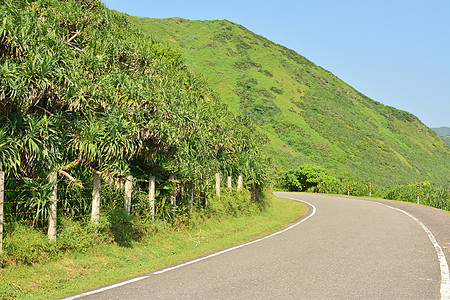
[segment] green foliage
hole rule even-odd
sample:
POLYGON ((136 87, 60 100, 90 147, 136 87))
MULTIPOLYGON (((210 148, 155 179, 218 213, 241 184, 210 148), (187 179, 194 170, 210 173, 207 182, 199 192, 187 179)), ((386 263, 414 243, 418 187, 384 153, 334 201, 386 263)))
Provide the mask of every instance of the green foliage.
POLYGON ((34 229, 31 229, 29 225, 24 223, 18 223, 14 225, 11 233, 7 235, 4 241, 4 248, 6 260, 12 263, 16 263, 33 264, 39 262, 46 261, 56 250, 56 244, 50 241, 46 235, 39 231, 34 229))
MULTIPOLYGON (((110 209, 120 206, 121 193, 117 188, 131 172, 135 178, 142 179, 152 174, 159 176, 159 185, 164 186, 170 174, 176 174, 184 186, 196 185, 197 202, 206 203, 207 192, 205 182, 213 179, 215 173, 244 175, 246 187, 266 184, 268 176, 268 160, 263 151, 266 140, 248 118, 232 114, 203 79, 188 69, 178 53, 159 43, 138 29, 126 16, 108 9, 99 1, 76 1, 38 0, 33 2, 4 0, 0 8, 0 85, 0 168, 18 180, 11 184, 11 190, 19 190, 23 193, 10 193, 9 197, 19 197, 24 204, 7 208, 13 213, 32 212, 35 224, 41 227, 45 225, 50 189, 46 179, 51 172, 59 172, 59 186, 64 185, 66 193, 60 196, 59 204, 69 216, 80 216, 90 208, 83 185, 92 185, 92 173, 102 174, 102 178, 109 186, 103 196, 104 206, 110 209)), ((168 190, 159 190, 157 205, 158 218, 170 218, 168 190)), ((141 191, 138 187, 135 195, 141 195, 134 209, 137 216, 142 217, 149 214, 141 191)), ((186 201, 181 201, 180 212, 186 209, 186 201)), ((226 32, 220 37, 226 42, 226 32)))
POLYGON ((14 143, 14 141, 4 130, 0 130, 0 170, 4 170, 8 169, 16 171, 20 163, 20 160, 17 147, 14 143))
POLYGON ((450 146, 450 136, 444 136, 446 137, 441 137, 445 143, 449 146, 450 146))
MULTIPOLYGON (((0 0, 0 169, 7 172, 6 198, 18 200, 5 203, 5 224, 27 221, 28 233, 22 223, 6 232, 6 260, 31 264, 66 251, 85 252, 99 242, 110 242, 129 247, 160 227, 156 225, 175 226, 189 224, 190 208, 217 217, 246 213, 264 204, 263 187, 270 183, 270 161, 263 150, 267 140, 249 118, 230 111, 202 77, 189 70, 178 53, 158 42, 135 26, 128 17, 108 9, 98 0, 41 0, 31 1, 0 0), (217 171, 225 176, 233 174, 243 175, 247 191, 223 196, 224 209, 207 208, 207 204, 212 195, 208 181, 212 182, 217 171), (57 243, 49 243, 40 229, 47 227, 49 200, 53 185, 47 180, 52 172, 58 172, 58 216, 65 215, 59 222, 57 243), (101 174, 102 181, 100 225, 82 225, 88 221, 91 208, 93 174, 101 174), (130 173, 134 179, 132 215, 126 214, 123 209, 123 181, 130 173), (148 178, 151 174, 157 177, 156 214, 154 224, 149 216, 148 178), (171 207, 169 193, 178 190, 177 207, 171 207), (174 183, 168 180, 170 173, 180 178, 174 183), (248 190, 253 191, 251 203, 248 190), (196 200, 190 203, 191 194, 196 200)), ((227 30, 216 36, 225 44, 231 33, 227 30)), ((259 87, 254 92, 270 98, 271 92, 259 87)), ((238 51, 248 51, 252 46, 242 41, 238 51)), ((241 60, 251 68, 261 68, 251 60, 241 60)), ((251 105, 255 107, 264 103, 255 98, 251 105)), ((196 39, 186 36, 185 42, 196 39)))
POLYGON ((321 190, 322 189, 326 188, 322 185, 325 183, 331 186, 335 183, 337 183, 337 178, 327 175, 324 168, 317 166, 308 164, 304 165, 297 169, 286 171, 281 177, 281 186, 290 191, 314 191, 320 186, 321 190))
MULTIPOLYGON (((334 174, 332 175, 323 168, 313 165, 305 165, 297 169, 287 171, 279 174, 278 187, 288 191, 303 191, 330 194, 336 194, 347 195, 348 193, 352 196, 363 197, 378 197, 386 199, 417 203, 417 184, 413 183, 408 185, 399 185, 394 187, 382 186, 368 182, 355 178, 348 174, 334 174)), ((432 185, 429 181, 420 183, 420 203, 426 205, 449 211, 450 209, 450 190, 432 185)))
POLYGON ((121 246, 126 247, 130 247, 132 244, 132 242, 138 241, 142 238, 144 231, 143 233, 142 223, 132 215, 128 215, 123 208, 118 208, 111 210, 108 214, 109 231, 111 232, 114 242, 121 246))
POLYGON ((31 265, 37 263, 44 262, 51 259, 57 258, 60 254, 68 251, 75 252, 85 253, 95 245, 108 240, 106 235, 97 233, 98 228, 94 228, 93 224, 83 224, 83 222, 75 221, 61 216, 58 220, 58 237, 56 242, 50 241, 45 233, 41 230, 37 229, 22 221, 17 223, 8 224, 4 241, 4 248, 5 252, 2 258, 3 263, 8 264, 26 264, 31 265))
MULTIPOLYGON (((426 205, 449 211, 450 211, 450 191, 441 187, 432 186, 429 182, 423 182, 419 184, 419 197, 420 203, 426 205)), ((409 185, 405 185, 389 188, 382 191, 382 195, 384 199, 399 200, 409 202, 417 202, 417 188, 416 184, 411 184, 409 185)))
POLYGON ((106 239, 97 233, 98 228, 89 223, 84 225, 83 222, 75 221, 69 218, 63 218, 58 219, 58 224, 60 229, 57 234, 57 240, 56 244, 59 252, 68 251, 84 253, 88 251, 92 246, 100 243, 106 239))
MULTIPOLYGON (((240 120, 229 113, 201 78, 188 71, 177 53, 155 42, 149 37, 142 43, 142 33, 130 24, 126 18, 117 13, 106 9, 101 3, 93 1, 88 7, 77 1, 36 1, 31 5, 7 1, 1 12, 4 20, 2 29, 1 42, 5 47, 1 57, 3 69, 2 82, 2 117, 5 125, 1 132, 16 142, 21 156, 21 172, 30 176, 45 175, 48 170, 65 166, 76 167, 75 161, 114 177, 115 173, 123 173, 117 165, 136 164, 143 168, 151 168, 153 172, 177 172, 185 177, 211 173, 220 171, 226 164, 237 171, 243 167, 233 164, 234 156, 246 151, 255 152, 262 141, 254 135, 251 128, 241 130, 240 120), (36 166, 37 161, 46 161, 42 166, 36 166)), ((14 161, 14 149, 10 149, 2 160, 14 161)), ((9 163, 5 168, 14 168, 15 164, 9 163)))
POLYGON ((50 206, 51 201, 50 198, 52 192, 53 184, 45 181, 44 182, 25 178, 21 187, 25 189, 19 195, 18 202, 23 204, 19 205, 19 211, 28 212, 33 212, 32 219, 33 217, 33 223, 37 223, 42 226, 48 218, 48 209, 50 206))
POLYGON ((139 138, 139 131, 136 125, 126 119, 123 113, 119 112, 105 115, 101 114, 97 116, 88 116, 85 120, 81 120, 77 125, 80 134, 71 141, 68 142, 73 145, 74 151, 79 151, 83 153, 88 161, 98 161, 100 165, 112 165, 120 161, 124 161, 129 160, 139 152, 142 146, 142 142, 139 138))
POLYGON ((270 90, 277 94, 282 95, 284 92, 282 88, 272 87, 271 86, 270 90))
POLYGON ((317 190, 315 190, 319 193, 332 194, 345 194, 347 190, 347 188, 344 183, 340 180, 336 178, 329 178, 331 179, 326 181, 320 182, 317 186, 317 190))
POLYGON ((247 191, 236 191, 228 189, 222 192, 220 197, 215 197, 210 200, 208 204, 208 211, 211 215, 218 216, 237 216, 249 214, 258 210, 258 206, 251 199, 251 194, 247 191))

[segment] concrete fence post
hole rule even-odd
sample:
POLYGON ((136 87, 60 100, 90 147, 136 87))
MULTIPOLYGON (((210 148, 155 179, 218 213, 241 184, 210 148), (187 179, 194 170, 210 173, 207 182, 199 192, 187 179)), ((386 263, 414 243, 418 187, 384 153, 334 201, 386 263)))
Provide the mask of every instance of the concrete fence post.
MULTIPOLYGON (((175 216, 176 210, 176 198, 177 194, 176 187, 170 194, 170 198, 172 209, 173 216, 175 216)), ((169 176, 169 181, 173 182, 175 186, 176 182, 175 184, 176 177, 173 174, 169 176)))
POLYGON ((154 221, 155 215, 155 183, 156 181, 155 176, 150 176, 149 181, 149 198, 150 208, 150 212, 152 219, 152 221, 154 221))
POLYGON ((91 223, 96 224, 100 223, 99 222, 100 201, 101 181, 101 176, 95 173, 92 175, 94 176, 93 181, 92 205, 91 219, 91 223))
POLYGON ((126 177, 125 186, 124 202, 124 206, 125 212, 129 215, 131 212, 131 203, 132 185, 133 176, 129 175, 126 177))
POLYGON ((420 204, 420 184, 417 184, 417 204, 420 204))
POLYGON ((349 183, 348 181, 347 184, 348 196, 350 196, 350 192, 349 183))
POLYGON ((219 198, 220 196, 220 173, 216 173, 216 194, 219 198))
POLYGON ((172 207, 172 215, 175 217, 176 212, 177 208, 177 191, 176 184, 175 180, 177 179, 173 174, 169 176, 169 181, 173 182, 174 186, 175 184, 175 189, 171 192, 170 193, 170 204, 172 207))
POLYGON ((239 175, 238 180, 237 190, 241 190, 243 186, 243 176, 241 175, 239 175))
MULTIPOLYGON (((191 213, 193 209, 194 197, 194 189, 191 190, 190 201, 190 211, 191 213)), ((195 186, 194 187, 195 189, 195 186)))
POLYGON ((57 218, 57 217, 57 174, 58 173, 54 172, 49 175, 49 181, 52 185, 52 192, 50 198, 50 205, 48 209, 48 238, 53 241, 56 241, 57 218))

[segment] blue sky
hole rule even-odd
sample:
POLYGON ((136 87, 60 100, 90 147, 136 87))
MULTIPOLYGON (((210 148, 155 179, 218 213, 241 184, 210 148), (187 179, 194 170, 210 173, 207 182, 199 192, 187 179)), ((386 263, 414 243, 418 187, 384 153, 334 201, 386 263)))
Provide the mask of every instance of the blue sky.
POLYGON ((377 101, 415 114, 429 127, 450 126, 450 0, 352 0, 279 0, 275 1, 261 0, 257 1, 233 0, 167 0, 163 1, 113 0, 105 0, 106 7, 133 15, 156 18, 180 17, 193 20, 226 19, 244 26, 250 30, 271 40, 294 50, 320 66, 328 70, 364 94, 377 101))

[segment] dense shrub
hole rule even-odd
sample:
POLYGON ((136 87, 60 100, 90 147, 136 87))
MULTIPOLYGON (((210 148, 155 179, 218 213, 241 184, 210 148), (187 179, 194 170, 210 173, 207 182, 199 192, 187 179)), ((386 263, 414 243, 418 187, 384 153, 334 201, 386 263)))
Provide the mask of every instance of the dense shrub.
POLYGON ((78 221, 71 220, 71 219, 62 217, 58 220, 60 229, 57 235, 57 240, 56 245, 59 251, 74 251, 83 253, 85 252, 94 245, 99 243, 105 240, 105 237, 102 237, 98 232, 98 228, 92 224, 78 221))
POLYGON ((121 246, 128 247, 132 246, 132 242, 139 242, 145 233, 145 221, 141 220, 137 217, 132 215, 128 215, 123 208, 118 208, 111 210, 108 214, 109 230, 114 242, 121 246))
POLYGON ((33 264, 39 262, 46 261, 57 250, 56 243, 50 241, 46 235, 41 231, 31 228, 29 224, 23 223, 15 223, 12 229, 12 232, 7 235, 4 240, 4 245, 5 255, 4 262, 9 263, 16 263, 33 264))
POLYGON ((257 210, 258 210, 257 204, 251 200, 251 193, 245 190, 239 191, 227 189, 222 192, 220 197, 215 197, 210 200, 208 204, 208 211, 211 215, 220 216, 238 216, 242 214, 248 214, 257 210))
POLYGON ((316 192, 319 188, 324 192, 327 186, 331 187, 337 185, 338 181, 336 178, 327 174, 324 168, 318 166, 312 165, 304 165, 295 170, 290 170, 282 174, 281 181, 281 186, 286 189, 290 191, 307 191, 316 192))
MULTIPOLYGON (((432 185, 428 182, 423 182, 419 184, 419 200, 421 204, 427 205, 441 209, 445 210, 450 211, 450 191, 441 187, 437 187, 432 185)), ((381 196, 386 199, 406 201, 407 202, 417 202, 417 183, 411 183, 413 184, 399 186, 390 188, 387 188, 382 191, 381 196)))
MULTIPOLYGON (((342 175, 332 176, 328 175, 324 168, 311 165, 305 165, 297 169, 284 172, 279 174, 278 186, 284 190, 293 191, 303 191, 330 194, 338 194, 365 197, 380 197, 386 199, 410 202, 417 202, 417 183, 412 183, 408 185, 400 185, 393 187, 373 185, 369 182, 342 175)), ((434 186, 427 181, 420 184, 420 203, 426 205, 445 210, 450 210, 450 191, 444 188, 434 186)))
MULTIPOLYGON (((205 188, 205 182, 213 178, 216 172, 242 174, 246 181, 262 185, 267 181, 268 165, 262 149, 265 140, 246 117, 232 114, 202 77, 191 72, 184 63, 179 54, 145 35, 122 14, 108 9, 99 1, 93 0, 86 6, 83 1, 65 1, 51 0, 23 1, 3 0, 0 9, 0 17, 3 21, 0 32, 0 167, 10 176, 35 183, 41 178, 37 191, 49 192, 43 185, 51 172, 58 172, 59 179, 69 185, 81 187, 83 183, 92 183, 92 173, 100 174, 104 182, 120 185, 130 173, 136 178, 147 178, 151 173, 163 182, 172 173, 183 179, 183 183, 205 188)), ((45 201, 31 202, 40 204, 38 220, 42 223, 45 218, 45 201)), ((147 208, 143 205, 135 208, 143 211, 147 208)), ((66 200, 62 200, 62 205, 67 206, 66 200)))

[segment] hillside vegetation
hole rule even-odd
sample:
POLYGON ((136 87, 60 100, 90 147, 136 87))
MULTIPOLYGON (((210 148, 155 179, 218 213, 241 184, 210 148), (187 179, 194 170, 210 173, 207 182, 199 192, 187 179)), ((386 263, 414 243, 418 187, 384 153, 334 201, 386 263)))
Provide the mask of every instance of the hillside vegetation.
POLYGON ((222 98, 236 114, 242 112, 253 120, 270 138, 271 154, 282 169, 294 168, 309 163, 322 166, 339 174, 385 185, 430 180, 435 183, 447 185, 450 166, 450 149, 432 130, 427 127, 414 115, 379 103, 362 94, 332 74, 292 50, 272 42, 263 37, 253 33, 241 26, 225 20, 203 21, 192 21, 178 18, 158 19, 130 17, 145 32, 167 43, 171 47, 181 52, 189 67, 206 75, 222 98))

